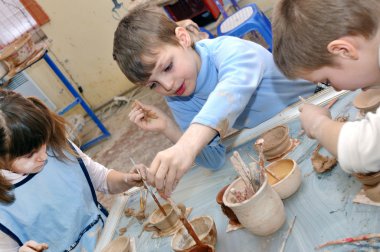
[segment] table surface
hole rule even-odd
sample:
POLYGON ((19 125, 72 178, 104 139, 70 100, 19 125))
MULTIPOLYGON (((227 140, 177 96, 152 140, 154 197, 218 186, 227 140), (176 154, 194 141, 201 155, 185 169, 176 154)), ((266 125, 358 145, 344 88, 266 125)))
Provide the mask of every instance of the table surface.
MULTIPOLYGON (((362 185, 351 176, 344 172, 338 165, 332 170, 319 175, 313 171, 310 159, 311 154, 317 145, 316 141, 308 138, 305 134, 298 137, 300 130, 300 123, 297 117, 298 112, 292 112, 293 116, 287 116, 289 120, 275 118, 262 129, 269 129, 284 122, 289 126, 291 138, 298 138, 301 143, 286 157, 296 160, 302 172, 302 184, 298 191, 284 202, 287 219, 282 228, 272 235, 264 237, 256 236, 244 229, 234 231, 226 233, 227 221, 215 199, 216 195, 222 187, 232 182, 237 175, 228 159, 221 170, 213 172, 201 167, 196 167, 187 173, 179 184, 172 197, 177 203, 182 202, 188 207, 193 207, 189 219, 203 215, 209 215, 214 219, 218 232, 216 248, 217 252, 229 252, 237 249, 241 252, 246 251, 279 251, 289 227, 295 216, 297 216, 294 226, 287 242, 285 251, 313 251, 315 247, 328 241, 348 237, 369 233, 377 233, 380 225, 380 213, 378 207, 374 206, 354 203, 352 201, 362 185)), ((139 210, 139 193, 132 193, 128 195, 120 195, 111 212, 97 249, 105 246, 105 244, 119 235, 119 229, 123 227, 129 227, 124 235, 136 238, 136 251, 171 251, 170 245, 171 237, 152 239, 152 232, 145 232, 138 238, 142 225, 134 218, 124 216, 123 211, 127 206, 139 210)), ((333 117, 340 115, 349 115, 349 121, 358 120, 358 112, 352 105, 352 101, 357 93, 343 93, 331 109, 333 117)), ((257 154, 253 147, 256 136, 249 141, 235 148, 247 162, 251 162, 246 152, 257 158, 257 154)), ((353 245, 349 244, 329 247, 321 251, 368 251, 367 243, 353 245)), ((149 195, 146 213, 150 214, 157 206, 149 195)), ((371 243, 372 248, 380 248, 380 243, 371 243)), ((320 154, 329 155, 322 147, 320 154)), ((253 135, 259 136, 256 131, 253 135)))

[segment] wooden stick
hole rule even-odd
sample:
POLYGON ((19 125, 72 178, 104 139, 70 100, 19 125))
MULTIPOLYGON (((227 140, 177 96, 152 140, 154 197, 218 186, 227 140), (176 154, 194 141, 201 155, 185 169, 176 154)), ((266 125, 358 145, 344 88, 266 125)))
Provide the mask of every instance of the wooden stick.
POLYGON ((197 245, 202 246, 203 244, 199 238, 196 234, 193 228, 186 218, 182 212, 178 207, 174 201, 170 198, 167 199, 167 200, 172 207, 175 212, 183 223, 189 234, 193 238, 197 245))
MULTIPOLYGON (((282 180, 280 178, 276 176, 276 174, 265 167, 264 166, 265 171, 271 176, 278 181, 282 180)), ((258 161, 252 156, 248 153, 247 154, 254 162, 258 163, 258 161)))
MULTIPOLYGON (((165 215, 163 216, 168 216, 161 204, 159 202, 157 198, 154 194, 150 187, 147 184, 140 171, 138 170, 140 169, 136 169, 137 171, 140 175, 143 183, 145 187, 151 195, 157 205, 162 213, 165 215)), ((131 161, 134 166, 136 165, 136 164, 132 158, 130 158, 131 161)))
POLYGON ((284 238, 282 245, 280 249, 280 252, 284 252, 285 250, 286 243, 294 226, 296 220, 296 216, 294 216, 294 218, 284 238))
POLYGON ((359 241, 367 240, 375 238, 380 238, 380 233, 375 233, 371 234, 367 234, 354 237, 350 237, 336 240, 330 241, 316 247, 316 249, 320 249, 327 246, 344 244, 349 243, 351 243, 359 241))
POLYGON ((334 99, 333 99, 327 104, 324 106, 324 108, 329 109, 338 101, 339 97, 338 97, 334 99))

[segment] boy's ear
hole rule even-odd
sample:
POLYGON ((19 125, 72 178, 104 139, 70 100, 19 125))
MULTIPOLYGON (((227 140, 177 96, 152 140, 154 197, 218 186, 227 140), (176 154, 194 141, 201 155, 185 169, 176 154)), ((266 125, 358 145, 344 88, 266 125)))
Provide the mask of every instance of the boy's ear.
POLYGON ((354 44, 349 40, 343 39, 339 39, 331 42, 327 45, 327 50, 332 54, 338 56, 340 56, 347 59, 354 59, 354 60, 358 59, 358 50, 354 44))
POLYGON ((186 28, 182 27, 176 27, 175 32, 177 38, 182 46, 187 47, 191 47, 192 43, 191 37, 186 28))

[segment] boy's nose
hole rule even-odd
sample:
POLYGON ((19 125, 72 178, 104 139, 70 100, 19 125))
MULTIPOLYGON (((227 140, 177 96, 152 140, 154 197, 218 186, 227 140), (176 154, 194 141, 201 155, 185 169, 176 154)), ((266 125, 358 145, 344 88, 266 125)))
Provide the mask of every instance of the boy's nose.
POLYGON ((162 79, 162 82, 161 80, 160 84, 165 91, 170 91, 172 89, 173 85, 173 80, 168 78, 164 78, 166 79, 162 79))

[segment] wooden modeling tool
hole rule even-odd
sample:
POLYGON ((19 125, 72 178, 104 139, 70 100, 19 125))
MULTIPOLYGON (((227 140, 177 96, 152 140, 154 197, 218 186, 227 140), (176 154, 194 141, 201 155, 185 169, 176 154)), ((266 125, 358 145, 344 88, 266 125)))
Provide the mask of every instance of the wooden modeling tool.
MULTIPOLYGON (((271 176, 278 181, 282 180, 280 178, 276 176, 276 174, 265 167, 264 166, 265 172, 266 172, 271 176)), ((259 163, 258 160, 257 160, 247 152, 246 154, 251 158, 254 162, 259 163)))
POLYGON ((187 230, 189 234, 194 240, 196 244, 196 249, 198 249, 193 251, 207 252, 211 252, 214 251, 212 247, 210 245, 206 244, 203 243, 199 238, 195 232, 193 228, 186 218, 184 214, 182 212, 178 207, 174 201, 170 198, 167 199, 167 200, 172 207, 175 212, 179 217, 179 218, 187 230))
MULTIPOLYGON (((151 195, 157 205, 161 211, 166 217, 167 215, 167 214, 162 206, 159 202, 157 198, 154 194, 150 187, 146 182, 141 173, 139 170, 140 169, 136 169, 140 176, 141 176, 142 180, 143 183, 145 188, 147 188, 148 191, 151 195)), ((132 158, 130 158, 131 161, 134 166, 136 166, 136 164, 132 158)))

